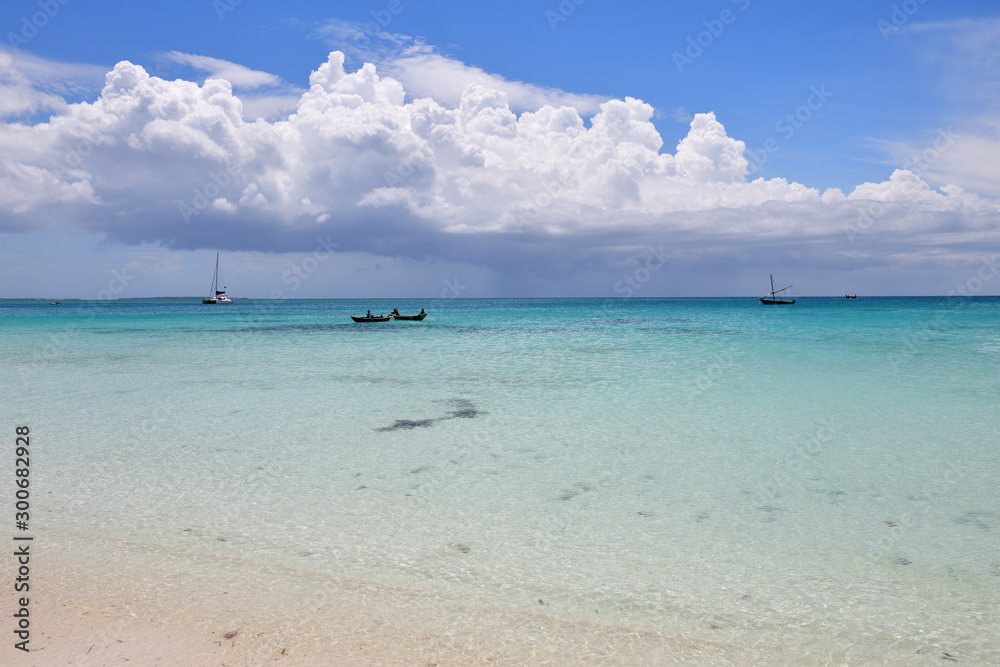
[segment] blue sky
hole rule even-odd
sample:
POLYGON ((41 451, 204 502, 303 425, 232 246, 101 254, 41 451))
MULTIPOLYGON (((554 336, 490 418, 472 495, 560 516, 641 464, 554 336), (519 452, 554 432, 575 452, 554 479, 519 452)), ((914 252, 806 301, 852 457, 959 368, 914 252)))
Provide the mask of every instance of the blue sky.
MULTIPOLYGON (((0 233, 0 297, 96 297, 114 283, 117 296, 200 294, 208 289, 215 252, 222 252, 232 293, 249 297, 440 296, 459 283, 462 296, 666 296, 757 295, 772 271, 803 294, 945 294, 990 264, 998 246, 1000 12, 989 2, 849 2, 816 4, 731 0, 702 3, 579 2, 431 3, 408 0, 266 3, 250 0, 114 3, 37 0, 5 2, 0 11, 0 233), (645 280, 636 282, 651 256, 667 257, 645 280), (205 80, 226 79, 228 90, 205 80)), ((984 282, 979 294, 1000 294, 999 279, 984 282)))

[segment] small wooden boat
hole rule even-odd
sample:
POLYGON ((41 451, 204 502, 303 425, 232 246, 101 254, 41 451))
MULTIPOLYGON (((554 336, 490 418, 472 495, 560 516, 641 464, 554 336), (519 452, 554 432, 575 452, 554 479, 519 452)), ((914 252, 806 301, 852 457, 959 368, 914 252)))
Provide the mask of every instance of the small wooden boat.
POLYGON ((796 303, 794 299, 789 300, 776 298, 777 294, 791 288, 793 285, 777 290, 774 289, 773 279, 773 275, 770 276, 772 290, 773 291, 757 299, 761 304, 768 305, 788 305, 796 303))
POLYGON ((385 322, 390 320, 392 316, 351 316, 352 320, 357 323, 378 322, 385 322))
POLYGON ((853 295, 845 295, 845 298, 848 299, 858 299, 857 294, 853 295))
POLYGON ((419 314, 415 315, 404 315, 396 313, 392 316, 398 320, 417 321, 421 321, 428 315, 424 311, 419 314))

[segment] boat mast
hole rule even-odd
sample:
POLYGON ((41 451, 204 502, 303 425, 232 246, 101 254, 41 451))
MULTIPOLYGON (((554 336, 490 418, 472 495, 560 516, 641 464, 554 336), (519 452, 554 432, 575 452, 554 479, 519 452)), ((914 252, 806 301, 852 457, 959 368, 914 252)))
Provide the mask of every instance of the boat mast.
POLYGON ((771 295, 773 299, 774 296, 773 275, 774 274, 769 274, 770 276, 770 278, 772 290, 771 295))
POLYGON ((219 260, 219 255, 217 252, 217 261, 214 274, 213 279, 210 296, 215 297, 216 295, 218 278, 219 260))

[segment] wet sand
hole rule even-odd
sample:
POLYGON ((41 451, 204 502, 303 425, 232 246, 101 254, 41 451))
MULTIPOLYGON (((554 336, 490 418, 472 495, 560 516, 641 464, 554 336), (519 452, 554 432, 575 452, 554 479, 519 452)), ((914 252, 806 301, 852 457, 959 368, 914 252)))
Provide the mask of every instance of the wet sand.
MULTIPOLYGON (((98 540, 89 534, 67 534, 35 537, 31 599, 31 652, 27 655, 9 646, 3 648, 4 665, 260 665, 476 665, 669 664, 673 663, 746 664, 768 659, 767 652, 747 651, 726 644, 619 627, 612 623, 560 619, 540 605, 538 611, 503 608, 474 599, 336 578, 308 572, 120 540, 98 540), (82 552, 105 556, 82 562, 71 555, 82 552)), ((4 595, 2 616, 11 619, 12 596, 4 595)))

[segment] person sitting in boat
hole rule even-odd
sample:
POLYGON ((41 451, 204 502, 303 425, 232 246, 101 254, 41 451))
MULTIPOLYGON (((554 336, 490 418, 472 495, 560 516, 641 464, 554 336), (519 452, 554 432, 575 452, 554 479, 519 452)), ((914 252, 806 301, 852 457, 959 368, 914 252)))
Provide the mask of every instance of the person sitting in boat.
POLYGON ((392 312, 391 311, 391 315, 398 315, 399 313, 398 308, 394 308, 392 312))
POLYGON ((372 317, 371 311, 369 310, 368 309, 366 317, 372 317))
POLYGON ((424 310, 422 307, 419 314, 423 315, 424 314, 424 310))

